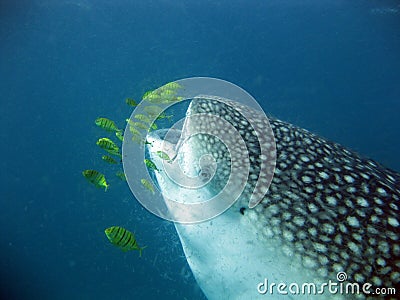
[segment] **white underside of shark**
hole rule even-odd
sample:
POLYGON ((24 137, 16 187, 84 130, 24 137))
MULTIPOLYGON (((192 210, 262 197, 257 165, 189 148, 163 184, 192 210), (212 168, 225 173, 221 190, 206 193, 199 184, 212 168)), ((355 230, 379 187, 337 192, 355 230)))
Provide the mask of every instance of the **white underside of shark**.
POLYGON ((212 220, 197 224, 187 225, 175 224, 188 262, 197 281, 208 299, 260 299, 264 296, 265 299, 291 299, 290 295, 279 294, 276 286, 267 291, 265 286, 265 278, 270 283, 302 283, 311 278, 310 274, 298 273, 300 266, 298 261, 282 255, 281 251, 277 251, 277 245, 275 240, 265 241, 258 239, 255 229, 251 224, 246 224, 246 218, 242 223, 236 216, 229 210, 212 220), (260 293, 258 289, 262 292, 266 292, 265 296, 260 293), (259 287, 260 282, 264 284, 259 287))

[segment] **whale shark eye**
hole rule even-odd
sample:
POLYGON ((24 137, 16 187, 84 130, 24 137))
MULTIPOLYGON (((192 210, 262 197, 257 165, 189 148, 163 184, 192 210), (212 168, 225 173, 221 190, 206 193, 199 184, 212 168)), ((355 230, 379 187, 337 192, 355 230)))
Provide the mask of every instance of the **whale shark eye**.
POLYGON ((203 171, 201 171, 200 176, 204 178, 208 178, 209 176, 209 174, 207 172, 203 171))
POLYGON ((213 172, 212 171, 209 167, 204 167, 200 170, 199 175, 199 176, 203 182, 206 182, 210 180, 213 172))

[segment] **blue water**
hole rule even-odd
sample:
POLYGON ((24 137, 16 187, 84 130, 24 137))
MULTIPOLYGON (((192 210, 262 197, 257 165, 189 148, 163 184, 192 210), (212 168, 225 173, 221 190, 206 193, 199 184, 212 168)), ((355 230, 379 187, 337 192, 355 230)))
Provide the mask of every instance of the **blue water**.
POLYGON ((139 98, 145 91, 184 77, 207 76, 228 80, 244 88, 259 101, 268 114, 293 123, 340 143, 395 170, 400 171, 399 140, 400 84, 400 1, 323 1, 319 0, 227 1, 127 1, 81 0, 13 1, 1 0, 0 5, 0 137, 2 142, 0 165, 1 198, 0 223, 3 233, 0 242, 0 299, 176 299, 205 299, 190 272, 172 224, 161 220, 144 210, 134 199, 127 185, 112 178, 110 190, 106 193, 89 185, 81 175, 83 169, 103 166, 95 142, 102 132, 92 123, 99 115, 123 122, 131 110, 124 103, 125 97, 139 98), (122 225, 135 232, 138 242, 147 246, 141 259, 136 252, 123 253, 108 242, 103 231, 110 225, 122 225))

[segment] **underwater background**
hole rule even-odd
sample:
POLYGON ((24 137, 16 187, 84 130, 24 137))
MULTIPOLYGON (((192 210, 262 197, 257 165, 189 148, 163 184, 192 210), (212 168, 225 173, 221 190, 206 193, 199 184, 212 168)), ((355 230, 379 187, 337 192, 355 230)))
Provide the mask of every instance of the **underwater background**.
POLYGON ((0 242, 0 299, 180 299, 205 299, 187 264, 173 225, 150 214, 135 200, 127 185, 116 178, 111 178, 108 192, 90 186, 80 172, 87 168, 107 168, 100 159, 102 152, 94 144, 103 132, 93 123, 97 117, 105 116, 115 120, 121 128, 132 111, 125 103, 125 97, 140 99, 143 93, 171 81, 194 76, 206 76, 224 79, 240 86, 252 94, 268 114, 297 125, 343 145, 392 169, 400 172, 400 5, 399 1, 256 0, 186 1, 158 0, 149 1, 61 0, 6 1, 0 0, 0 158, 0 224, 3 233, 0 242), (137 251, 124 253, 109 243, 103 229, 113 225, 123 226, 135 233, 139 244, 148 245, 140 259, 137 251))

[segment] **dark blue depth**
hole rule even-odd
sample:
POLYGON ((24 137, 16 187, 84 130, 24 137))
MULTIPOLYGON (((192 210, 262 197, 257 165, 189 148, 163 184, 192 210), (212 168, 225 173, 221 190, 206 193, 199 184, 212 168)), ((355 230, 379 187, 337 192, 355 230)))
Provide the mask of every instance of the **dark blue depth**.
POLYGON ((103 170, 110 169, 101 159, 102 152, 95 145, 97 138, 107 135, 94 125, 94 119, 102 116, 109 117, 123 127, 132 110, 124 102, 126 97, 140 98, 144 92, 174 80, 195 76, 216 77, 230 81, 244 88, 259 101, 267 113, 305 128, 348 147, 400 172, 399 139, 400 83, 400 7, 398 1, 322 1, 318 0, 228 1, 114 1, 74 0, 16 1, 0 1, 0 138, 2 142, 0 168, 1 195, 0 223, 3 233, 0 242, 0 299, 205 299, 188 267, 172 224, 161 220, 144 210, 134 199, 127 185, 114 176, 110 181, 110 189, 106 193, 89 185, 81 175, 83 169, 92 168, 103 170), (140 259, 137 252, 124 253, 109 243, 103 229, 113 225, 123 226, 134 232, 139 243, 148 246, 140 259))

